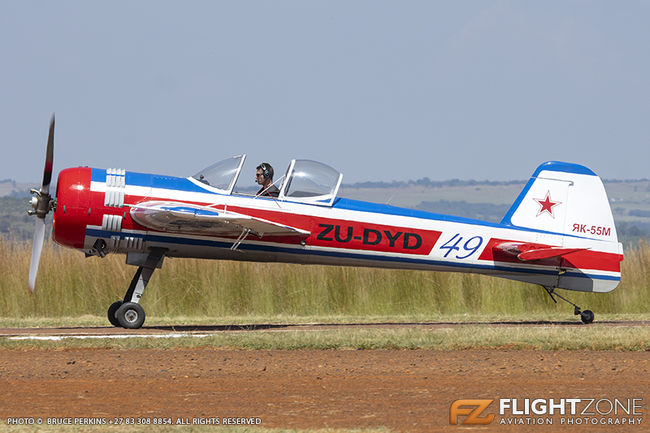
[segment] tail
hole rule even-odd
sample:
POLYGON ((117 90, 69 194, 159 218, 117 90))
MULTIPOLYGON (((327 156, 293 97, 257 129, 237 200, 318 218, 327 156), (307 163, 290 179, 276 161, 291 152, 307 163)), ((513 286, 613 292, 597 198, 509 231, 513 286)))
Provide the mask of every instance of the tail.
MULTIPOLYGON (((608 199, 601 179, 589 168, 576 164, 552 161, 541 164, 534 173, 504 218, 501 224, 529 229, 538 232, 539 243, 550 243, 561 257, 557 287, 571 290, 605 292, 613 290, 620 280, 620 262, 623 258, 623 247, 618 241, 614 221, 608 199)), ((545 254, 548 258, 550 253, 541 252, 536 255, 531 253, 531 260, 545 254)))

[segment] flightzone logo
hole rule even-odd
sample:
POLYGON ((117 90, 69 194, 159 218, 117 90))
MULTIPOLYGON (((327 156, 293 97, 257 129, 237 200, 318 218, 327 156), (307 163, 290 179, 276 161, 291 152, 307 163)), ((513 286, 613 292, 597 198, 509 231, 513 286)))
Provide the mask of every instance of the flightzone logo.
POLYGON ((449 421, 451 425, 484 425, 494 423, 501 425, 557 425, 568 426, 625 425, 634 426, 643 424, 643 398, 551 398, 502 398, 498 399, 463 399, 454 401, 451 405, 449 415, 449 421))
POLYGON ((481 417, 481 415, 485 410, 494 401, 490 399, 466 399, 464 400, 457 400, 452 403, 450 410, 450 424, 454 425, 459 423, 458 422, 459 415, 465 417, 460 424, 473 425, 482 425, 491 423, 494 419, 496 415, 492 414, 481 417))

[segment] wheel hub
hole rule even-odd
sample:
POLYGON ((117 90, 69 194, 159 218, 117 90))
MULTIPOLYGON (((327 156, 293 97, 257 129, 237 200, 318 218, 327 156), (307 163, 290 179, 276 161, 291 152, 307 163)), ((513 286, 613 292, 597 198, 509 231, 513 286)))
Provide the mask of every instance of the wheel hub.
POLYGON ((138 315, 137 311, 130 309, 132 310, 128 310, 125 314, 125 318, 129 323, 133 323, 137 321, 138 317, 138 315))

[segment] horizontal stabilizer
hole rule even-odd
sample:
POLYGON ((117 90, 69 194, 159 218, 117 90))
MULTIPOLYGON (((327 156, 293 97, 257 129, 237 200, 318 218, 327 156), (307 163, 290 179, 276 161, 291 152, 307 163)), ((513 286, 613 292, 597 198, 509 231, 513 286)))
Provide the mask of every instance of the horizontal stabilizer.
POLYGON ((563 248, 547 247, 549 248, 533 249, 520 253, 517 257, 521 260, 527 261, 532 260, 537 260, 565 256, 575 252, 588 250, 588 248, 563 248))
POLYGON ((531 243, 524 243, 508 242, 497 246, 497 248, 504 252, 515 256, 520 260, 524 261, 539 260, 565 256, 575 252, 588 250, 590 248, 568 248, 548 246, 531 243))

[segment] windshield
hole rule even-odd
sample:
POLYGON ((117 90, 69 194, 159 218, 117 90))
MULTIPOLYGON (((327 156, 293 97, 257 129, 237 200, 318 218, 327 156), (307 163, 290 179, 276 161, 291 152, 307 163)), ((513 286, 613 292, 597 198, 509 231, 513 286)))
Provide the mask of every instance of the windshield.
POLYGON ((245 155, 239 155, 218 162, 200 171, 191 177, 202 184, 229 194, 231 193, 240 172, 243 163, 245 159, 245 155))

